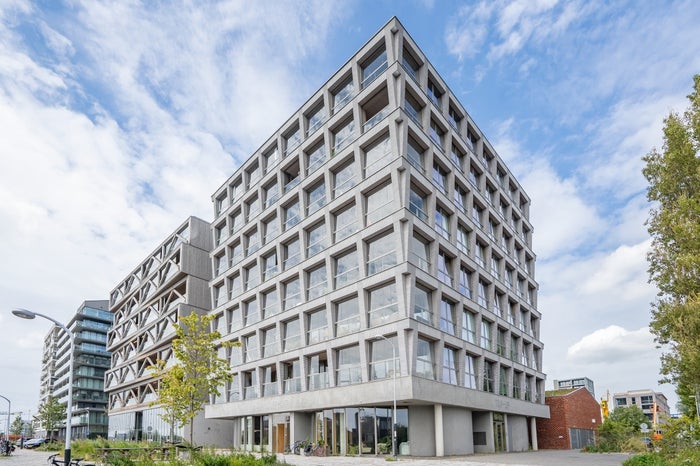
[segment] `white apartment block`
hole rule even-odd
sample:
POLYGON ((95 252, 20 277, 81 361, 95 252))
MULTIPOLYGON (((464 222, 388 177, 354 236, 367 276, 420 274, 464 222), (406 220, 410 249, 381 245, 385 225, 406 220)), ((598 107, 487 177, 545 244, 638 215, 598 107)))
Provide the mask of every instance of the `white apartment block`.
POLYGON ((666 396, 662 393, 647 389, 643 389, 617 393, 613 394, 614 408, 623 407, 636 406, 640 408, 651 422, 655 424, 659 422, 659 415, 670 416, 670 410, 666 396))
POLYGON ((447 85, 395 17, 380 30, 214 193, 212 311, 224 340, 241 342, 241 346, 221 352, 235 372, 234 381, 206 407, 206 418, 232 422, 234 447, 279 452, 294 440, 324 441, 331 455, 382 454, 391 452, 393 402, 396 398, 396 441, 399 455, 434 456, 537 449, 535 418, 550 416, 544 398, 540 328, 528 196, 447 85))

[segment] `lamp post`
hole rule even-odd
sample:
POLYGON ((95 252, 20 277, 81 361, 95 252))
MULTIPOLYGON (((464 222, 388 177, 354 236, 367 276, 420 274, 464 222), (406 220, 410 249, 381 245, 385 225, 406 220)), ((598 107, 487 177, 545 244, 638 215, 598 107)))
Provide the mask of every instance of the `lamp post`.
POLYGON ((72 409, 73 387, 74 353, 74 336, 67 327, 51 317, 43 314, 23 309, 13 309, 12 312, 15 316, 25 319, 33 319, 38 316, 46 319, 52 322, 66 333, 69 339, 69 368, 68 391, 66 426, 64 461, 66 465, 70 464, 71 458, 71 431, 72 409))
POLYGON ((11 406, 11 401, 7 398, 4 396, 0 395, 0 398, 2 398, 8 402, 8 408, 7 419, 5 435, 5 439, 8 443, 9 441, 10 426, 11 406))
POLYGON ((386 341, 391 345, 392 349, 393 375, 393 400, 392 423, 392 455, 395 460, 397 458, 396 445, 397 432, 396 431, 397 400, 396 389, 396 348, 393 342, 389 339, 383 335, 379 335, 376 339, 382 339, 386 341))

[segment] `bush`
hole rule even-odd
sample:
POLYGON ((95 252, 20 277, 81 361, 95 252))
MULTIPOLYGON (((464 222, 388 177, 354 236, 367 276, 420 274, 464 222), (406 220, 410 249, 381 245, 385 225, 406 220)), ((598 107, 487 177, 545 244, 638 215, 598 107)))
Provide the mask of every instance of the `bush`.
POLYGON ((671 466, 671 463, 668 462, 657 453, 645 453, 643 454, 635 455, 628 459, 623 462, 623 466, 671 466))

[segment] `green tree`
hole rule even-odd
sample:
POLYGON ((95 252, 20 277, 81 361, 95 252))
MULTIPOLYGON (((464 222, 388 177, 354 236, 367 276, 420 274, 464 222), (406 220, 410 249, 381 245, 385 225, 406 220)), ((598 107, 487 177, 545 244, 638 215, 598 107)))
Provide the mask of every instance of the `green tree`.
POLYGON ((189 423, 190 431, 190 444, 193 444, 194 430, 194 418, 202 410, 210 395, 220 396, 220 387, 232 380, 232 372, 227 361, 218 357, 218 348, 234 346, 233 342, 219 342, 221 335, 218 331, 209 331, 214 315, 198 315, 193 312, 188 316, 182 316, 174 326, 176 335, 172 343, 174 358, 172 362, 160 360, 151 368, 153 375, 159 379, 158 400, 153 403, 162 407, 165 412, 161 417, 172 425, 176 422, 181 428, 189 423))
POLYGON ((24 423, 21 417, 21 415, 17 415, 13 421, 10 427, 10 433, 14 435, 21 435, 22 433, 24 423))
POLYGON ((49 438, 53 440, 54 432, 60 424, 66 420, 66 406, 61 404, 53 397, 49 396, 46 401, 39 406, 36 418, 41 424, 46 431, 49 438))
MULTIPOLYGON (((661 373, 664 377, 663 381, 675 384, 684 406, 695 406, 690 396, 700 395, 698 384, 700 380, 700 159, 698 155, 700 148, 700 75, 695 75, 693 91, 688 97, 691 106, 682 114, 672 113, 664 120, 663 138, 664 142, 662 151, 653 150, 644 157, 646 164, 643 173, 649 183, 647 197, 653 206, 646 226, 653 240, 648 256, 650 282, 654 283, 659 289, 657 301, 652 304, 651 330, 655 334, 656 340, 663 348, 661 373)), ((686 414, 695 415, 688 409, 686 414)))
POLYGON ((630 406, 628 407, 617 407, 602 424, 598 430, 599 444, 600 449, 604 451, 621 451, 626 443, 639 436, 640 426, 643 423, 651 424, 648 419, 640 408, 636 406, 630 406))

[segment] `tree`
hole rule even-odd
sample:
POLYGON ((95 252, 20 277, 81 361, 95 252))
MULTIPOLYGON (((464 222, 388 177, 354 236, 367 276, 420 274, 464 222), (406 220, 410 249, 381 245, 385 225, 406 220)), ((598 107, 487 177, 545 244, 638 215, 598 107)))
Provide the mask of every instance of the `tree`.
POLYGON ((60 404, 54 397, 49 396, 46 401, 39 406, 36 419, 39 420, 46 432, 48 437, 52 440, 54 432, 60 423, 66 421, 66 406, 60 404))
POLYGON ((218 348, 234 346, 234 342, 219 342, 221 335, 218 331, 210 331, 210 325, 214 315, 198 315, 193 312, 188 316, 184 316, 174 325, 176 336, 172 343, 174 358, 172 362, 160 360, 151 368, 153 375, 159 379, 158 395, 159 399, 153 403, 162 407, 165 412, 161 417, 172 425, 176 421, 181 428, 190 423, 190 444, 193 446, 194 418, 203 408, 210 395, 220 396, 220 387, 233 378, 228 361, 218 357, 218 348))
POLYGON ((10 433, 14 435, 21 435, 22 433, 24 423, 21 417, 21 415, 17 415, 13 421, 10 427, 10 433))
POLYGON ((640 431, 640 425, 643 423, 649 423, 649 421, 641 409, 636 406, 631 406, 627 407, 617 407, 608 417, 603 423, 598 430, 599 444, 600 449, 604 451, 621 451, 624 445, 636 437, 640 431))
MULTIPOLYGON (((649 183, 647 198, 653 205, 647 225, 653 241, 648 256, 650 282, 654 283, 659 289, 657 301, 652 304, 651 329, 658 343, 664 347, 661 372, 664 377, 663 382, 671 382, 675 384, 684 406, 695 406, 690 396, 700 396, 698 384, 700 380, 700 160, 698 156, 700 149, 700 75, 695 75, 693 91, 688 97, 691 106, 682 114, 672 113, 664 120, 663 149, 660 153, 655 149, 644 157, 646 164, 643 173, 649 183)), ((695 416, 689 409, 687 414, 695 416)))

